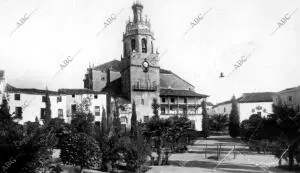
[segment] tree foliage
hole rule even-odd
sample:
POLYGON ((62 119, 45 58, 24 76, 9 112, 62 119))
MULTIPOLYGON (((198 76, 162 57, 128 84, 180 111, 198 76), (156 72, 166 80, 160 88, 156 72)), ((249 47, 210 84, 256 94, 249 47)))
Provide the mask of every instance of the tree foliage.
POLYGON ((9 113, 8 103, 4 101, 0 109, 0 156, 0 172, 23 172, 34 173, 35 171, 48 169, 51 156, 51 150, 54 146, 55 136, 50 132, 46 133, 44 127, 40 127, 37 122, 31 123, 27 123, 23 126, 14 121, 14 116, 9 113))
POLYGON ((160 106, 158 102, 157 98, 153 98, 153 101, 151 107, 152 105, 153 114, 155 118, 159 118, 159 110, 160 106))
MULTIPOLYGON (((187 118, 182 116, 182 117, 175 116, 167 119, 155 118, 157 117, 152 117, 149 122, 145 123, 144 135, 147 140, 148 141, 153 145, 154 149, 158 156, 157 159, 157 164, 160 165, 162 164, 162 158, 164 149, 165 150, 169 150, 173 152, 180 152, 185 150, 188 143, 187 137, 190 135, 191 129, 191 123, 187 118)), ((166 159, 168 158, 167 156, 166 159)))
POLYGON ((277 105, 273 105, 273 111, 276 116, 277 116, 277 120, 276 120, 282 133, 280 136, 279 140, 285 142, 288 147, 285 149, 289 151, 287 153, 287 157, 289 162, 289 169, 293 169, 294 165, 294 161, 296 154, 296 153, 300 153, 300 148, 298 147, 300 143, 300 110, 289 106, 286 104, 279 101, 277 105))
POLYGON ((211 130, 218 131, 216 132, 223 131, 228 125, 228 120, 227 115, 219 114, 215 114, 211 115, 211 116, 209 120, 210 123, 209 124, 211 130))
POLYGON ((136 106, 135 101, 133 101, 132 108, 131 124, 131 135, 135 138, 137 135, 137 121, 136 106))
POLYGON ((94 135, 94 115, 93 115, 90 113, 81 112, 77 111, 76 113, 71 116, 73 116, 71 122, 71 127, 73 132, 76 133, 85 133, 89 135, 94 135))
POLYGON ((82 170, 84 168, 88 168, 99 167, 100 163, 99 162, 101 157, 100 153, 100 149, 97 141, 92 137, 84 133, 74 133, 66 136, 62 139, 61 146, 61 151, 60 158, 62 159, 63 163, 68 164, 79 166, 80 166, 82 170))
POLYGON ((240 120, 238 108, 238 104, 236 99, 234 95, 231 100, 232 104, 232 108, 229 116, 229 135, 234 138, 238 136, 239 134, 239 128, 240 120))
POLYGON ((46 89, 45 98, 45 113, 43 118, 44 122, 44 123, 48 123, 49 122, 51 118, 51 113, 52 115, 51 110, 51 103, 49 95, 49 93, 48 89, 46 89))
POLYGON ((107 125, 106 112, 104 107, 102 107, 102 114, 101 125, 101 129, 102 133, 106 133, 107 131, 107 125))
POLYGON ((209 135, 209 119, 206 108, 206 104, 205 101, 202 101, 202 117, 203 115, 202 122, 202 129, 204 137, 207 138, 209 135))

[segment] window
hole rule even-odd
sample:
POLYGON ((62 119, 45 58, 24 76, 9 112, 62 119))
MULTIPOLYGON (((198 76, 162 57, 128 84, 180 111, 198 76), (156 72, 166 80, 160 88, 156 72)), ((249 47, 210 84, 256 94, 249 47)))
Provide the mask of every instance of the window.
POLYGON ((22 117, 22 107, 16 107, 15 109, 15 113, 16 117, 22 117))
POLYGON ((187 113, 187 108, 183 108, 183 115, 186 115, 187 113))
POLYGON ((95 106, 95 116, 100 116, 100 106, 95 106))
POLYGON ((288 99, 289 102, 292 102, 292 96, 289 96, 288 99))
POLYGON ((173 108, 174 107, 170 106, 170 110, 173 110, 173 108))
POLYGON ((171 98, 171 103, 175 103, 175 98, 171 98))
POLYGON ((131 41, 131 45, 132 51, 135 51, 136 47, 136 43, 135 39, 132 39, 131 41))
POLYGON ((63 109, 58 109, 58 118, 63 118, 63 109))
POLYGON ((161 108, 161 114, 165 114, 165 108, 161 108))
POLYGON ((123 116, 121 117, 120 118, 120 122, 123 123, 127 123, 127 118, 123 116))
POLYGON ((58 97, 57 98, 57 103, 60 102, 62 102, 62 97, 60 96, 58 97))
POLYGON ((14 97, 15 100, 20 100, 20 94, 15 94, 14 97))
POLYGON ((144 122, 148 122, 149 120, 149 116, 144 116, 144 122))
POLYGON ((96 93, 94 96, 94 99, 98 99, 98 95, 96 93))
POLYGON ((46 96, 42 96, 42 102, 46 102, 46 96))
POLYGON ((144 99, 142 97, 141 102, 141 104, 144 105, 144 99))
POLYGON ((75 98, 75 94, 72 94, 72 97, 75 98))
POLYGON ((162 98, 162 102, 164 103, 165 102, 165 98, 162 98))
POLYGON ((45 111, 46 109, 45 108, 41 108, 40 115, 40 119, 44 119, 45 117, 45 111))
POLYGON ((184 98, 184 103, 187 103, 187 98, 184 98))
POLYGON ((71 106, 71 114, 74 114, 76 111, 76 105, 74 104, 72 105, 71 106))
POLYGON ((105 81, 105 77, 101 77, 101 80, 104 81, 105 81))
POLYGON ((143 38, 142 41, 142 53, 147 53, 147 42, 145 38, 143 38))
POLYGON ((224 114, 226 111, 226 107, 224 107, 224 114))

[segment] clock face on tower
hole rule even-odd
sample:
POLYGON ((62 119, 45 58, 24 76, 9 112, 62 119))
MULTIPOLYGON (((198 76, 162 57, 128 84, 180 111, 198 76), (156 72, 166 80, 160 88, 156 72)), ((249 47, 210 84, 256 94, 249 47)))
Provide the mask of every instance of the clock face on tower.
POLYGON ((148 72, 149 68, 149 64, 146 59, 142 64, 143 68, 144 68, 144 72, 148 72))

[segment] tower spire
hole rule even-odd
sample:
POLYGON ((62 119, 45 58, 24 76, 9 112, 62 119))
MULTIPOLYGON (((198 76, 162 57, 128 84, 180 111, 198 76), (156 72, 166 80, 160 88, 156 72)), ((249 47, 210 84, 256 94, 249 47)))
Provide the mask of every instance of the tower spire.
POLYGON ((142 3, 138 0, 132 5, 132 9, 134 14, 134 21, 133 19, 134 23, 135 23, 143 21, 142 10, 143 12, 143 7, 142 3))

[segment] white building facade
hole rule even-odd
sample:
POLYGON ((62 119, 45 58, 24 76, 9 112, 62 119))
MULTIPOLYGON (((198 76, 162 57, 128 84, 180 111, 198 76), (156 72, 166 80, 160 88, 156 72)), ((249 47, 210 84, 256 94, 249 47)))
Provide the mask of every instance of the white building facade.
POLYGON ((106 106, 106 95, 102 93, 89 90, 85 89, 60 89, 58 92, 54 91, 24 88, 16 88, 8 84, 5 91, 5 95, 7 99, 11 114, 19 115, 22 116, 22 120, 19 121, 21 124, 28 121, 35 121, 37 118, 40 122, 42 120, 45 113, 45 109, 46 105, 45 103, 46 99, 46 92, 48 92, 51 105, 51 118, 61 118, 65 120, 65 122, 70 123, 71 121, 72 115, 77 108, 77 105, 81 104, 85 100, 90 100, 89 110, 95 117, 95 121, 101 122, 103 108, 107 107, 106 106))
MULTIPOLYGON (((244 93, 241 97, 237 99, 238 105, 238 109, 240 117, 240 121, 242 121, 249 118, 252 114, 257 114, 262 116, 263 117, 268 117, 266 116, 273 113, 272 106, 273 102, 273 98, 276 94, 272 92, 258 92, 256 93, 244 93)), ((228 115, 230 114, 232 108, 232 104, 230 100, 218 104, 213 107, 213 114, 217 114, 228 115)))

